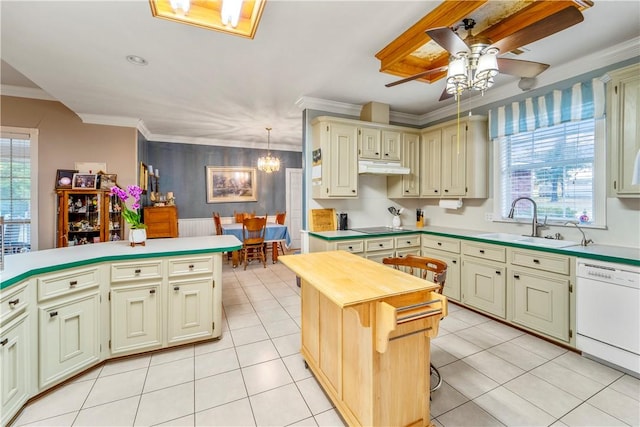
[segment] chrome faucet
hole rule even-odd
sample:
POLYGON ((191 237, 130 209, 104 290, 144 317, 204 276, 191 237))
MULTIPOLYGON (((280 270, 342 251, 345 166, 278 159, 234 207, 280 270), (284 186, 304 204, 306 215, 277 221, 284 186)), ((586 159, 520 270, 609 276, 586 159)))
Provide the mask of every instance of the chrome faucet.
POLYGON ((509 220, 514 218, 514 212, 516 203, 521 200, 527 200, 531 202, 533 206, 533 210, 532 227, 531 237, 538 237, 538 228, 546 226, 546 215, 545 218, 545 222, 542 224, 538 223, 537 214, 537 204, 532 198, 528 197, 517 197, 513 202, 508 216, 509 220))
POLYGON ((569 221, 564 224, 566 225, 574 225, 582 234, 581 246, 586 246, 590 243, 594 243, 592 239, 587 239, 585 234, 583 230, 579 227, 578 222, 574 221, 569 221))

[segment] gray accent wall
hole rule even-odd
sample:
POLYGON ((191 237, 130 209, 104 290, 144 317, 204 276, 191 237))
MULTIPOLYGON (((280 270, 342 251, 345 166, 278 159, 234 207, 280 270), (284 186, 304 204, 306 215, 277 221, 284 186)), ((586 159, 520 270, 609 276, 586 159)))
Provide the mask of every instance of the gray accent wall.
POLYGON ((259 215, 267 214, 272 215, 277 211, 286 211, 286 168, 302 168, 302 152, 295 152, 271 150, 272 155, 279 157, 281 161, 281 171, 269 174, 257 170, 257 202, 207 203, 206 184, 206 166, 228 167, 233 166, 256 167, 258 158, 267 154, 265 149, 257 149, 148 141, 141 139, 139 143, 140 160, 160 171, 159 190, 163 194, 173 191, 180 218, 209 218, 215 210, 222 216, 232 216, 235 211, 254 211, 259 215))

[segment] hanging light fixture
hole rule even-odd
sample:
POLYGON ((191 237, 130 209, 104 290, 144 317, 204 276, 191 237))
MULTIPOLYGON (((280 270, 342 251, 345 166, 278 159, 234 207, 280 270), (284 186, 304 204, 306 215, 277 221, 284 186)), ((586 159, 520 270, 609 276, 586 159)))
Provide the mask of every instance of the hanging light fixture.
POLYGON ((477 90, 483 93, 494 84, 494 77, 499 73, 497 59, 498 49, 490 47, 484 43, 477 43, 470 46, 470 52, 460 52, 450 57, 446 85, 446 92, 456 98, 465 90, 477 90))
POLYGON ((276 172, 280 170, 280 159, 271 155, 270 150, 270 132, 273 128, 266 128, 268 135, 268 151, 266 157, 264 156, 260 157, 258 160, 257 166, 259 170, 268 173, 276 172))

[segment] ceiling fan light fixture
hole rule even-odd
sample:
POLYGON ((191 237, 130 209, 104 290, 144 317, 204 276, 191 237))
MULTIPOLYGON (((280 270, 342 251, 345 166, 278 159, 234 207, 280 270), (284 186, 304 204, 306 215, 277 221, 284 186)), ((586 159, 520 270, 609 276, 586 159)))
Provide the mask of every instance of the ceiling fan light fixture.
POLYGON ((243 0, 222 0, 221 16, 221 20, 224 26, 229 26, 229 25, 235 29, 238 25, 241 12, 243 0))
POLYGON ((280 159, 276 157, 271 155, 270 150, 270 132, 273 128, 266 128, 268 135, 268 151, 266 156, 263 156, 258 159, 257 166, 258 170, 262 171, 269 174, 269 173, 276 172, 280 170, 280 159))
POLYGON ((486 79, 497 76, 499 72, 498 66, 497 55, 498 51, 494 49, 490 49, 481 55, 478 59, 477 68, 475 74, 475 79, 486 79))

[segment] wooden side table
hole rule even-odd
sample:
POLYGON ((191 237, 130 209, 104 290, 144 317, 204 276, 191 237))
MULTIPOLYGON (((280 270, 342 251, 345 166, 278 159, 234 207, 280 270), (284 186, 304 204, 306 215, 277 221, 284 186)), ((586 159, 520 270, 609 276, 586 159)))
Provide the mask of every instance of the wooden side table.
POLYGON ((159 207, 147 207, 143 208, 143 219, 144 223, 147 227, 147 238, 171 238, 178 237, 178 213, 177 206, 161 206, 159 207))

